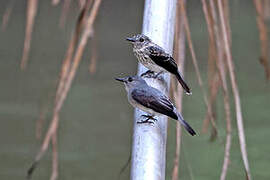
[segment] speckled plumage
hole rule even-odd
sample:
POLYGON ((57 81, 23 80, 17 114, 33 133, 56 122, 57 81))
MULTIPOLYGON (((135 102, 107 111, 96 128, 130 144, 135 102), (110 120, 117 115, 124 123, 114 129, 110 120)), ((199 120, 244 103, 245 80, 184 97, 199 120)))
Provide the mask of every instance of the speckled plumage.
POLYGON ((141 47, 140 49, 135 47, 134 46, 133 51, 135 55, 141 64, 142 64, 147 68, 152 71, 160 73, 158 72, 166 72, 166 70, 162 67, 157 65, 150 57, 151 53, 148 49, 148 47, 152 47, 150 46, 144 46, 146 47, 141 47))
POLYGON ((139 62, 142 64, 151 71, 159 73, 163 73, 168 72, 174 74, 180 83, 187 93, 187 94, 191 94, 190 88, 188 87, 178 69, 178 67, 175 61, 172 56, 168 53, 161 47, 151 41, 151 39, 146 36, 142 34, 137 34, 139 35, 136 35, 131 38, 127 38, 127 40, 132 42, 133 46, 133 51, 139 62))

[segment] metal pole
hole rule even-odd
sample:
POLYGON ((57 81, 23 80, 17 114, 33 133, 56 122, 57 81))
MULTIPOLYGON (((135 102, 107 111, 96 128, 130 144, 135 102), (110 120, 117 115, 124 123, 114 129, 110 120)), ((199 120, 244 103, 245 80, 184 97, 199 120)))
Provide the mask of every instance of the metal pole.
MULTIPOLYGON (((133 141, 131 165, 131 180, 165 180, 166 156, 166 149, 167 127, 167 118, 164 116, 158 118, 158 121, 153 124, 137 124, 136 122, 141 120, 141 115, 145 113, 135 108, 135 111, 133 141)), ((176 6, 176 0, 145 0, 143 24, 142 33, 148 36, 156 43, 168 51, 166 52, 172 53, 173 48, 174 30, 176 6)), ((165 83, 161 83, 161 81, 150 79, 146 79, 148 84, 158 89, 167 94, 169 89, 170 79, 169 75, 167 74, 163 76, 165 83)), ((138 66, 138 75, 148 70, 140 64, 138 66)))

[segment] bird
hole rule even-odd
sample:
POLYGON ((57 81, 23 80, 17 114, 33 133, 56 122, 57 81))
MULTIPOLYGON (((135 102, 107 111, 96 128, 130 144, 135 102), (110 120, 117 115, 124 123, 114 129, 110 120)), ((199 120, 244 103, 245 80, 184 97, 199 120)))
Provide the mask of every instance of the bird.
POLYGON ((133 51, 139 62, 149 69, 148 71, 142 74, 143 75, 148 73, 152 73, 157 72, 156 78, 159 74, 166 72, 172 73, 177 79, 183 88, 185 90, 186 94, 191 95, 192 93, 189 87, 184 80, 179 70, 178 71, 178 66, 172 56, 168 53, 161 47, 153 42, 150 38, 143 34, 139 34, 132 37, 129 37, 125 39, 133 44, 133 51))
POLYGON ((143 115, 141 116, 147 119, 137 122, 138 124, 147 123, 153 123, 158 120, 154 118, 156 116, 165 115, 180 122, 184 127, 192 136, 196 135, 196 133, 188 123, 183 119, 182 115, 178 112, 176 108, 167 96, 163 93, 157 89, 150 86, 149 86, 143 78, 139 76, 126 76, 128 77, 120 78, 115 78, 116 80, 124 83, 126 91, 127 91, 127 97, 129 102, 133 107, 138 108, 147 113, 147 115, 143 115))

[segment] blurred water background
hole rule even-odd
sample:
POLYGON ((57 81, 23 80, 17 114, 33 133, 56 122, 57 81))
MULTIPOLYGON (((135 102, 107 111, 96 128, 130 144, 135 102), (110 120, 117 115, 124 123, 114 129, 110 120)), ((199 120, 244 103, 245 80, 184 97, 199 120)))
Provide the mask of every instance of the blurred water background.
MULTIPOLYGON (((131 1, 119 0, 117 1, 103 1, 95 24, 95 34, 97 42, 98 61, 95 74, 90 74, 88 69, 90 60, 90 42, 88 44, 77 73, 60 115, 59 138, 59 180, 117 179, 120 170, 128 159, 131 147, 133 108, 128 104, 124 88, 113 77, 136 74, 137 68, 137 62, 130 47, 124 38, 141 32, 144 1, 131 1)), ((51 119, 54 94, 61 66, 79 11, 77 3, 73 0, 64 30, 58 26, 62 8, 62 4, 52 8, 50 1, 39 1, 38 10, 34 27, 28 66, 24 71, 20 70, 20 63, 23 47, 26 12, 26 1, 14 1, 9 23, 5 31, 0 31, 0 133, 0 180, 24 179, 28 168, 40 147, 41 140, 36 140, 35 128, 41 109, 48 104, 48 111, 43 129, 44 134, 51 119)), ((263 69, 258 60, 260 49, 257 27, 255 17, 255 9, 252 1, 239 0, 231 2, 232 50, 242 103, 247 144, 247 148, 251 171, 254 179, 265 180, 270 178, 270 144, 267 138, 270 136, 269 125, 270 86, 265 79, 263 69)), ((180 161, 180 179, 190 179, 207 180, 218 179, 220 175, 224 156, 224 148, 226 131, 222 97, 217 105, 217 120, 219 135, 216 141, 209 143, 209 134, 203 134, 193 137, 184 132, 180 161)), ((188 12, 193 40, 205 84, 207 83, 207 69, 208 39, 207 30, 200 2, 188 2, 188 12)), ((183 114, 185 118, 199 132, 202 126, 206 111, 202 96, 201 90, 198 85, 189 53, 187 51, 186 70, 186 78, 193 90, 193 95, 183 99, 183 114)), ((231 159, 227 179, 233 180, 246 178, 240 152, 234 113, 233 114, 233 123, 231 159)), ((167 178, 170 180, 175 150, 175 121, 169 121, 167 148, 167 178)), ((49 179, 51 170, 51 150, 48 151, 34 174, 33 179, 49 179)), ((2 16, 10 0, 1 0, 0 15, 2 16)), ((126 170, 120 179, 129 179, 129 170, 126 170)))

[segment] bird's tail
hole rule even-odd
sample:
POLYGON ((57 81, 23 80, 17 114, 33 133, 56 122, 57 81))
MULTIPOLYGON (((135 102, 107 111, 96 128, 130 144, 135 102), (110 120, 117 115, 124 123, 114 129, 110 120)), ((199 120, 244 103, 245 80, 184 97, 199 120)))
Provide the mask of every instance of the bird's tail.
POLYGON ((182 76, 178 70, 177 73, 175 75, 177 79, 181 85, 188 95, 191 95, 192 93, 190 89, 186 83, 185 82, 182 76))
POLYGON ((183 118, 181 114, 177 112, 178 120, 181 124, 182 125, 183 125, 186 130, 193 136, 197 134, 196 133, 193 129, 183 118))

